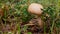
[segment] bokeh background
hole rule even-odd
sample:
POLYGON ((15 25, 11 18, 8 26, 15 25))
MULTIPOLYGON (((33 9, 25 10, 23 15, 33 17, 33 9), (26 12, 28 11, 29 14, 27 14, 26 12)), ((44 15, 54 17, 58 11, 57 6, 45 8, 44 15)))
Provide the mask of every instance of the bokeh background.
MULTIPOLYGON (((3 34, 60 34, 60 0, 0 0, 0 32, 2 34, 3 33, 3 34), (39 4, 42 4, 44 8, 43 14, 40 16, 44 24, 44 25, 42 25, 43 26, 43 28, 38 27, 38 26, 34 25, 31 26, 31 24, 30 25, 27 25, 30 21, 33 22, 34 20, 33 20, 35 16, 36 17, 37 15, 31 14, 28 12, 28 7, 31 3, 39 3, 39 4), (33 27, 35 27, 33 28, 33 27), (34 30, 34 29, 36 29, 34 30), (32 20, 32 21, 31 21, 32 20), (40 28, 40 29, 39 28, 40 28), (40 31, 39 31, 40 30, 40 31), (38 31, 38 32, 37 32, 38 31)), ((36 19, 35 19, 36 20, 36 19)), ((35 23, 34 23, 35 24, 35 23)), ((37 24, 38 25, 38 24, 37 24)))

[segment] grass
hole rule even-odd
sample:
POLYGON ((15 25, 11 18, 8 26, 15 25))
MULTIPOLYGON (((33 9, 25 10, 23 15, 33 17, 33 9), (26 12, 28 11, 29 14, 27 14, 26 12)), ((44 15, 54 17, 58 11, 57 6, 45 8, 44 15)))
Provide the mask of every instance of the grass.
MULTIPOLYGON (((50 32, 49 33, 53 34, 53 31, 54 31, 54 27, 56 27, 58 29, 57 31, 57 34, 60 34, 58 30, 59 30, 60 27, 60 0, 4 0, 4 1, 0 0, 0 8, 3 9, 3 12, 4 12, 4 16, 1 16, 1 19, 3 19, 5 21, 4 23, 6 24, 2 26, 4 26, 7 25, 8 22, 7 21, 10 21, 10 23, 9 23, 10 25, 15 21, 16 24, 15 26, 16 29, 14 29, 14 31, 13 31, 14 33, 17 31, 18 34, 21 34, 21 23, 20 22, 21 22, 23 23, 26 24, 26 22, 27 22, 31 20, 31 18, 34 18, 35 15, 32 15, 32 14, 28 13, 27 9, 28 7, 31 3, 39 3, 43 5, 45 10, 44 10, 44 14, 41 16, 42 18, 41 19, 42 19, 45 25, 44 26, 44 34, 46 34, 46 26, 45 26, 46 25, 45 23, 46 23, 45 19, 48 19, 46 18, 46 12, 50 16, 48 18, 50 18, 50 30, 49 30, 50 32), (10 19, 12 19, 10 20, 10 19), (16 29, 18 29, 16 30, 16 29), (13 16, 13 17, 12 16, 13 16), (12 18, 11 18, 12 17, 12 18), (9 20, 8 19, 9 19, 9 20), (10 23, 11 23, 11 24, 10 23)), ((24 29, 24 31, 26 31, 28 27, 23 27, 22 29, 24 29), (25 28, 27 28, 25 29, 25 28)), ((27 34, 33 34, 31 32, 27 32, 27 34)), ((7 33, 4 33, 4 34, 7 34, 7 33)), ((1 28, 1 27, 0 27, 1 28)))

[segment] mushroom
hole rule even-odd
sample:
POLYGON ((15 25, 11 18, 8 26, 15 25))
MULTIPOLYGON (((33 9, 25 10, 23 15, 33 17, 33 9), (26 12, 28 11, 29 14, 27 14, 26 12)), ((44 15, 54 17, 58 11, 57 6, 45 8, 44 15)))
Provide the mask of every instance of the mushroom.
POLYGON ((28 8, 28 12, 33 14, 40 15, 41 15, 43 11, 42 12, 43 6, 41 4, 35 3, 31 3, 33 4, 30 4, 28 8))
POLYGON ((43 24, 41 18, 39 17, 43 12, 43 6, 41 4, 35 3, 31 3, 33 4, 30 4, 28 8, 28 12, 32 14, 36 14, 38 17, 35 21, 37 20, 39 22, 37 22, 39 25, 40 26, 44 25, 43 24))

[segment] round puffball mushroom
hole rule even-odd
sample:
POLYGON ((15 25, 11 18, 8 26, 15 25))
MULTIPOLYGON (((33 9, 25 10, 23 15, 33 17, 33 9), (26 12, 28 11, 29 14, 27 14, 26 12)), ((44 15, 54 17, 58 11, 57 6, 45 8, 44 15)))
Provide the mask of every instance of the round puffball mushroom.
POLYGON ((28 11, 29 12, 33 14, 41 15, 43 11, 42 12, 43 6, 40 4, 36 3, 32 3, 30 6, 29 4, 28 11))

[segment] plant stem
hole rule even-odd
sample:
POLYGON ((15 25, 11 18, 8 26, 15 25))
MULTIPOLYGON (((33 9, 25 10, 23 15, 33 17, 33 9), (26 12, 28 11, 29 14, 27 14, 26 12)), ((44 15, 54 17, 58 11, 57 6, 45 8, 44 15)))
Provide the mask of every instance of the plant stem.
POLYGON ((50 28, 51 30, 51 34, 52 34, 55 22, 54 24, 54 22, 53 20, 52 27, 50 28))

